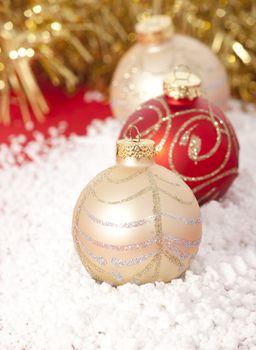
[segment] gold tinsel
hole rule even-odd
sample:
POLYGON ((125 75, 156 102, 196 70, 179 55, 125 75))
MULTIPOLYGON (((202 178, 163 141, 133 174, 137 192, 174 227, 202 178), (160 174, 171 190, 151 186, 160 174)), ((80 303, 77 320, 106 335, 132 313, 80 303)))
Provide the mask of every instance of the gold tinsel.
POLYGON ((135 40, 133 28, 138 16, 144 12, 160 13, 170 14, 178 31, 194 36, 208 44, 219 56, 229 73, 233 94, 245 101, 255 101, 256 89, 256 2, 252 0, 245 1, 233 0, 229 1, 221 0, 212 1, 174 0, 71 0, 2 0, 0 6, 0 95, 1 99, 0 114, 0 122, 6 125, 10 123, 11 119, 9 109, 11 98, 11 90, 15 93, 25 122, 30 121, 30 109, 41 122, 49 109, 40 89, 35 73, 32 69, 33 63, 37 62, 42 69, 49 77, 54 85, 64 85, 68 91, 73 91, 80 82, 84 81, 88 84, 100 89, 107 87, 113 71, 118 60, 125 51, 135 40))
POLYGON ((86 79, 87 83, 99 88, 105 86, 118 58, 125 50, 128 40, 128 33, 133 27, 137 12, 139 12, 140 5, 127 0, 123 1, 116 0, 112 1, 90 0, 43 0, 39 1, 29 0, 2 0, 0 6, 0 95, 1 99, 0 114, 0 120, 5 126, 11 123, 10 111, 11 91, 15 93, 25 123, 31 120, 31 109, 38 121, 43 121, 48 110, 47 104, 40 89, 35 73, 32 68, 35 61, 49 77, 54 85, 64 85, 68 91, 73 91, 79 83, 86 79))

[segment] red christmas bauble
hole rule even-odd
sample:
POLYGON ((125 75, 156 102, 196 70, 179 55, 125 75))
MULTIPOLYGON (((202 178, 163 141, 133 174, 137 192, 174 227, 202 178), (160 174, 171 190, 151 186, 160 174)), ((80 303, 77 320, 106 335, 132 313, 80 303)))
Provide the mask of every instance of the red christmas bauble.
POLYGON ((212 199, 216 199, 220 197, 226 192, 238 173, 238 162, 239 144, 234 130, 230 122, 218 108, 209 102, 206 98, 200 97, 196 97, 191 99, 185 98, 176 99, 166 95, 164 95, 150 100, 138 107, 136 111, 128 118, 121 131, 119 138, 128 137, 132 132, 132 137, 136 137, 129 125, 135 125, 139 130, 142 137, 149 138, 155 141, 157 148, 156 162, 165 167, 180 175, 193 191, 200 205, 212 199))

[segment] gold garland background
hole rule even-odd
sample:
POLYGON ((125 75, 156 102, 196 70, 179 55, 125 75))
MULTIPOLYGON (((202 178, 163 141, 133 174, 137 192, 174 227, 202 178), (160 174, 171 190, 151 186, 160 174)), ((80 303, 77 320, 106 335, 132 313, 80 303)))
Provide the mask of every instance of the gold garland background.
POLYGON ((233 95, 245 101, 256 102, 256 2, 252 0, 219 0, 213 1, 187 0, 64 0, 2 0, 0 6, 0 122, 6 125, 11 123, 10 107, 11 91, 14 91, 25 123, 31 119, 31 110, 39 121, 43 121, 49 109, 40 89, 39 83, 36 77, 38 70, 48 76, 53 84, 64 86, 68 92, 74 91, 80 83, 84 82, 91 87, 106 91, 113 71, 120 57, 135 40, 133 29, 139 15, 147 16, 153 13, 164 13, 171 16, 177 31, 196 37, 211 47, 218 55, 228 71, 233 95))

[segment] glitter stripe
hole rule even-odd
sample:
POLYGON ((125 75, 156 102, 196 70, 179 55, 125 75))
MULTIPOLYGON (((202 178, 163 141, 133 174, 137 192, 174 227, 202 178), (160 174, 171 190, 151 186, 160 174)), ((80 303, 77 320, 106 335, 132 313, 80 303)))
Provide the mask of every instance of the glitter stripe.
POLYGON ((196 186, 193 190, 194 194, 195 193, 199 191, 203 188, 223 178, 224 177, 231 175, 236 175, 238 174, 238 170, 235 168, 233 168, 229 170, 209 180, 205 182, 200 185, 196 186))
POLYGON ((100 265, 103 266, 107 264, 107 263, 106 259, 102 256, 98 256, 93 254, 86 246, 82 241, 81 243, 83 248, 83 252, 85 252, 87 256, 95 261, 100 265))
MULTIPOLYGON (((129 251, 141 249, 146 248, 153 245, 154 244, 158 243, 161 239, 159 237, 155 236, 147 240, 136 243, 124 245, 115 245, 98 241, 94 239, 90 236, 85 233, 81 228, 74 224, 73 229, 74 231, 78 231, 82 236, 84 238, 92 244, 93 244, 102 248, 120 251, 129 251)), ((164 239, 167 243, 171 244, 182 245, 187 248, 189 248, 198 247, 201 241, 201 239, 195 240, 188 240, 180 238, 178 238, 172 235, 168 235, 164 234, 164 239)))
POLYGON ((100 219, 96 217, 92 214, 84 207, 83 208, 87 216, 95 223, 104 226, 119 228, 128 228, 137 227, 141 226, 145 224, 154 222, 159 216, 163 216, 173 220, 175 220, 184 224, 188 225, 192 225, 201 223, 201 218, 199 217, 194 219, 194 218, 181 217, 171 213, 162 212, 158 215, 153 215, 149 216, 146 218, 130 222, 124 223, 120 223, 105 221, 100 219))
MULTIPOLYGON (((180 136, 186 128, 192 123, 198 120, 206 120, 211 122, 216 131, 216 143, 209 152, 205 154, 198 157, 197 161, 201 161, 209 158, 217 151, 220 146, 221 142, 221 131, 224 129, 221 129, 219 123, 225 129, 227 140, 227 150, 223 160, 220 166, 216 169, 210 173, 205 175, 195 177, 191 177, 181 174, 184 181, 202 181, 214 176, 220 172, 226 165, 230 156, 231 150, 231 136, 228 128, 226 124, 222 121, 218 115, 214 114, 209 104, 208 112, 209 116, 207 115, 205 111, 193 109, 194 110, 186 110, 186 113, 191 113, 195 112, 199 114, 192 117, 181 126, 175 135, 169 149, 169 163, 170 169, 176 173, 180 173, 176 169, 173 160, 173 152, 176 145, 180 136)), ((173 115, 175 116, 183 114, 183 112, 177 112, 177 115, 173 115)))
POLYGON ((167 257, 168 260, 171 261, 171 262, 179 267, 179 270, 182 270, 184 268, 184 264, 176 257, 170 254, 168 251, 164 250, 163 253, 165 257, 167 257))
MULTIPOLYGON (((160 152, 163 148, 169 135, 169 132, 171 127, 172 115, 170 110, 167 104, 164 99, 160 98, 157 98, 157 100, 161 103, 164 108, 166 113, 165 120, 167 121, 166 126, 166 128, 163 136, 159 143, 157 144, 156 149, 157 152, 160 152)), ((162 123, 163 121, 163 114, 162 116, 162 123)))
POLYGON ((204 201, 210 198, 212 199, 216 198, 219 194, 219 191, 217 191, 216 187, 211 188, 206 194, 205 194, 199 198, 198 199, 199 204, 200 204, 204 201))
POLYGON ((172 254, 176 256, 178 258, 182 260, 191 259, 196 254, 188 252, 184 252, 178 249, 177 246, 176 246, 170 242, 167 242, 166 244, 169 249, 171 250, 172 254))
POLYGON ((120 179, 116 179, 110 178, 109 173, 105 174, 106 179, 110 182, 115 184, 119 184, 127 182, 133 179, 142 174, 146 171, 146 168, 143 168, 139 170, 124 178, 120 179))
POLYGON ((101 268, 96 265, 88 258, 83 253, 81 249, 80 244, 77 239, 77 237, 74 237, 74 239, 78 254, 83 264, 92 275, 93 276, 98 280, 100 280, 100 277, 96 274, 99 273, 101 274, 104 273, 106 272, 101 268))
MULTIPOLYGON (((156 123, 152 126, 141 132, 141 137, 144 138, 152 139, 161 127, 163 117, 163 113, 161 109, 158 107, 152 104, 148 105, 147 104, 143 105, 139 105, 141 106, 137 107, 137 111, 145 110, 146 109, 154 110, 154 112, 156 112, 158 119, 156 123)), ((139 120, 143 120, 144 118, 145 117, 141 116, 137 119, 139 120)), ((162 104, 162 102, 163 101, 159 100, 160 104, 162 104)))
POLYGON ((116 271, 112 271, 111 274, 113 278, 119 282, 122 282, 124 279, 122 275, 118 272, 116 271))
POLYGON ((195 198, 193 195, 192 200, 186 201, 180 198, 175 195, 173 195, 170 193, 166 191, 161 188, 158 188, 160 192, 164 193, 164 194, 178 202, 185 205, 190 205, 194 202, 195 198))
POLYGON ((106 201, 98 197, 98 196, 94 189, 92 191, 93 196, 99 201, 102 203, 109 204, 113 205, 118 204, 124 203, 132 200, 150 191, 150 187, 146 187, 132 195, 125 198, 119 199, 121 200, 111 201, 106 201))
MULTIPOLYGON (((159 102, 161 106, 165 111, 165 117, 163 111, 158 107, 152 104, 148 105, 146 104, 138 107, 137 110, 148 109, 154 110, 156 113, 158 117, 158 121, 152 126, 141 132, 141 137, 145 137, 151 139, 155 136, 164 122, 167 122, 166 125, 163 137, 161 139, 156 147, 157 152, 160 152, 164 146, 168 137, 171 126, 172 116, 171 112, 167 104, 163 98, 159 97, 154 100, 154 102, 159 102)), ((140 116, 135 122, 139 121, 144 119, 144 117, 140 116)))
MULTIPOLYGON (((160 196, 158 192, 158 188, 153 174, 148 170, 147 173, 148 179, 151 187, 153 203, 154 224, 156 236, 159 237, 158 245, 159 247, 159 251, 161 252, 163 244, 162 224, 161 213, 161 207, 160 196)), ((161 261, 161 255, 163 254, 160 254, 157 260, 153 277, 156 280, 159 276, 161 261)))
POLYGON ((158 251, 155 251, 151 252, 142 256, 132 258, 127 260, 118 258, 117 257, 113 257, 111 260, 112 265, 116 266, 117 267, 127 267, 136 265, 142 263, 151 257, 154 257, 157 253, 158 255, 158 251))
POLYGON ((84 210, 86 214, 94 223, 99 224, 103 226, 113 227, 118 228, 129 228, 141 226, 147 223, 149 223, 153 222, 154 218, 154 215, 152 215, 144 219, 142 219, 126 223, 120 223, 105 221, 100 219, 96 217, 92 214, 84 207, 84 210))
POLYGON ((134 250, 138 249, 145 248, 156 243, 159 239, 155 236, 150 239, 136 243, 124 245, 115 245, 98 241, 94 239, 90 236, 85 233, 78 225, 74 225, 72 230, 77 230, 85 239, 93 244, 102 248, 115 250, 124 251, 134 250))
POLYGON ((187 240, 182 238, 178 238, 172 235, 168 234, 169 235, 164 235, 164 239, 167 241, 172 242, 176 244, 185 246, 186 247, 198 247, 201 241, 201 239, 193 240, 187 240))
POLYGON ((132 281, 133 283, 140 284, 141 282, 140 278, 143 276, 153 268, 157 263, 158 259, 160 255, 160 253, 159 253, 155 256, 154 256, 152 260, 147 264, 145 268, 144 268, 134 276, 133 275, 132 281))
POLYGON ((171 182, 163 178, 156 174, 154 174, 154 178, 155 177, 160 180, 168 184, 168 185, 177 186, 181 186, 181 183, 177 183, 171 182))
POLYGON ((200 113, 206 115, 208 115, 207 111, 204 109, 199 109, 201 108, 195 109, 196 108, 187 110, 185 110, 177 112, 174 115, 173 113, 173 118, 176 118, 182 115, 187 115, 188 111, 190 113, 200 113))
POLYGON ((81 208, 83 204, 87 199, 89 195, 91 195, 93 190, 96 186, 96 185, 100 184, 107 175, 112 172, 113 167, 111 167, 99 173, 87 186, 84 190, 82 195, 81 200, 78 206, 77 214, 77 218, 75 218, 76 223, 77 222, 80 215, 81 208))
POLYGON ((163 212, 162 211, 161 215, 170 219, 171 219, 182 222, 184 224, 189 225, 200 224, 201 222, 201 217, 195 218, 189 218, 178 216, 174 214, 163 212))

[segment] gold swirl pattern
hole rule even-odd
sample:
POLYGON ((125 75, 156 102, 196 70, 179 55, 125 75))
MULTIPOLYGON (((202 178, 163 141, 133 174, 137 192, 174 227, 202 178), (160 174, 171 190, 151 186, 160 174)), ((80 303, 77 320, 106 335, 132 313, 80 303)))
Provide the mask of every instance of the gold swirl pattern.
POLYGON ((230 169, 217 176, 216 177, 209 180, 195 187, 194 186, 193 192, 196 193, 205 187, 227 176, 233 175, 237 175, 238 173, 238 172, 237 168, 234 168, 230 169))
MULTIPOLYGON (((171 111, 163 97, 159 97, 150 101, 137 108, 136 115, 140 115, 131 122, 141 130, 141 136, 150 138, 157 141, 156 147, 157 151, 156 160, 161 160, 159 164, 168 163, 170 170, 181 176, 184 181, 188 182, 195 193, 217 181, 226 177, 232 176, 232 178, 238 174, 238 159, 239 145, 233 128, 229 120, 215 112, 207 99, 207 108, 190 108, 173 113, 171 111), (187 147, 187 159, 193 163, 195 167, 193 176, 179 169, 175 162, 174 153, 177 147, 187 147), (203 121, 206 129, 208 123, 212 129, 211 135, 215 135, 214 143, 211 148, 203 146, 208 142, 207 136, 201 136, 196 132, 202 123, 203 121), (155 111, 157 119, 154 124, 147 127, 140 127, 147 116, 147 110, 155 111), (212 158, 217 153, 222 155, 218 159, 216 166, 205 166, 199 170, 199 162, 201 165, 205 161, 212 158), (165 145, 171 134, 171 141, 168 147, 168 159, 164 162, 161 152, 165 145), (229 161, 235 155, 235 169, 233 164, 231 169, 229 169, 229 161), (176 119, 191 115, 184 122, 179 124, 176 119), (142 109, 144 113, 138 114, 142 109), (175 120, 175 127, 173 130, 173 124, 175 120), (164 132, 161 127, 165 127, 164 132), (203 149, 207 149, 206 153, 203 149)), ((126 135, 130 122, 129 119, 121 134, 126 135)), ((212 191, 207 197, 215 196, 217 192, 212 191)), ((207 199, 201 196, 202 200, 207 199)), ((217 197, 221 194, 219 191, 217 197)), ((188 166, 186 169, 192 168, 188 166)), ((150 117, 153 118, 153 113, 150 117)))
MULTIPOLYGON (((162 150, 165 144, 168 137, 171 126, 172 116, 169 108, 166 102, 163 98, 159 97, 152 101, 156 101, 160 104, 161 108, 160 108, 157 106, 153 104, 144 104, 138 107, 137 106, 137 111, 147 110, 147 109, 155 111, 157 115, 158 119, 156 123, 150 127, 145 130, 141 130, 140 133, 141 138, 145 138, 152 139, 156 134, 159 130, 164 122, 166 122, 165 129, 163 136, 159 142, 156 146, 156 151, 159 152, 162 150), (163 113, 161 107, 163 109, 165 113, 163 113)), ((144 118, 143 116, 139 116, 132 124, 136 125, 136 123, 144 118)), ((124 137, 127 137, 128 129, 130 128, 127 128, 124 132, 124 137)))
MULTIPOLYGON (((178 131, 175 135, 170 146, 169 153, 169 165, 171 170, 181 175, 185 181, 191 181, 193 182, 198 181, 202 181, 214 176, 222 170, 226 165, 229 159, 231 151, 231 139, 230 134, 227 128, 224 123, 222 125, 225 129, 227 136, 227 151, 224 157, 224 159, 220 166, 211 172, 205 175, 195 176, 192 177, 184 174, 180 174, 175 167, 173 159, 173 152, 176 145, 180 136, 187 127, 191 124, 196 121, 200 121, 204 120, 208 121, 212 124, 212 118, 208 116, 204 110, 201 110, 198 115, 192 117, 181 126, 178 131)), ((217 135, 215 144, 212 149, 208 152, 202 155, 198 155, 195 163, 206 159, 212 157, 219 147, 221 142, 221 131, 218 122, 214 122, 214 126, 216 129, 216 135, 217 135)), ((186 112, 187 114, 193 111, 192 109, 186 112)), ((220 118, 216 114, 216 118, 220 118)), ((188 153, 188 159, 190 156, 188 153)))

